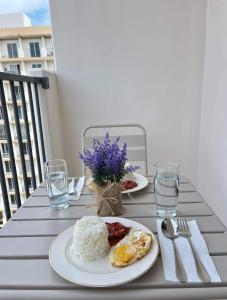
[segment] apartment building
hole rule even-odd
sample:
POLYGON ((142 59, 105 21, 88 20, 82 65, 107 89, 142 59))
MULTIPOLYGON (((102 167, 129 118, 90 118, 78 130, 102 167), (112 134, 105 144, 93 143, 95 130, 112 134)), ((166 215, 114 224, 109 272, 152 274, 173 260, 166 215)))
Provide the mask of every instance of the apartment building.
MULTIPOLYGON (((51 28, 47 26, 38 27, 30 26, 30 22, 27 16, 20 14, 11 14, 7 16, 5 15, 0 16, 0 25, 5 28, 0 28, 0 71, 24 75, 29 75, 31 71, 45 69, 55 71, 52 41, 51 38, 51 28), (11 27, 15 24, 20 27, 11 27)), ((14 187, 13 184, 13 177, 11 172, 11 168, 9 156, 9 151, 7 142, 2 109, 0 105, 0 149, 2 156, 4 166, 4 170, 6 179, 11 210, 13 213, 16 209, 14 187)), ((19 175, 18 178, 21 198, 22 202, 25 200, 25 196, 21 166, 17 138, 12 101, 9 83, 4 82, 4 86, 11 132, 17 171, 19 175)), ((28 175, 28 183, 31 189, 32 187, 32 181, 30 176, 29 178, 30 166, 27 144, 23 113, 21 103, 21 93, 19 85, 15 84, 15 92, 17 100, 18 110, 23 141, 23 147, 28 175)), ((0 227, 4 222, 4 210, 0 189, 0 227)), ((29 103, 26 88, 25 90, 25 94, 28 110, 28 118, 30 119, 29 103)), ((32 141, 32 148, 34 148, 33 135, 32 129, 30 124, 31 139, 32 141)), ((37 167, 35 163, 37 179, 38 178, 37 167)), ((34 157, 35 162, 36 157, 34 157)))

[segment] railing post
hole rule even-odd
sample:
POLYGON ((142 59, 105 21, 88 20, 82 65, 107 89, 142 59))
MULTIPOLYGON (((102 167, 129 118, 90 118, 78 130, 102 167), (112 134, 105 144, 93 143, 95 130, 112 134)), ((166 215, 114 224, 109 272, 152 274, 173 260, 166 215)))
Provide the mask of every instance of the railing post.
MULTIPOLYGON (((38 77, 19 75, 5 72, 0 72, 0 98, 1 114, 3 115, 4 125, 4 139, 6 139, 8 148, 7 153, 9 154, 12 177, 13 177, 13 187, 15 192, 15 197, 17 208, 21 207, 21 196, 19 186, 17 171, 21 169, 23 174, 24 188, 26 196, 27 198, 29 195, 28 172, 28 168, 26 167, 25 154, 29 154, 29 163, 30 165, 29 172, 31 172, 32 181, 32 185, 35 190, 36 186, 36 167, 34 160, 33 152, 36 153, 39 182, 42 182, 42 175, 40 150, 42 154, 42 160, 46 161, 46 154, 44 142, 41 111, 40 109, 38 85, 44 89, 49 89, 49 80, 45 77, 38 77), (6 97, 7 95, 5 88, 5 82, 9 83, 10 90, 13 109, 13 113, 15 124, 17 141, 13 141, 11 133, 14 131, 14 125, 11 126, 8 113, 9 109, 6 97), (26 133, 26 140, 27 150, 25 153, 23 142, 21 119, 20 112, 18 107, 17 94, 19 95, 20 92, 20 96, 24 122, 24 126, 26 133), (14 150, 16 146, 19 148, 20 159, 21 165, 16 165, 14 150), (29 110, 26 104, 24 84, 26 82, 29 102, 29 110), (31 119, 32 133, 30 130, 28 115, 30 110, 31 119), (35 152, 33 148, 31 135, 34 139, 35 152), (14 83, 19 82, 19 87, 14 83), (17 142, 18 143, 14 145, 13 142, 17 142), (33 85, 34 89, 30 86, 33 85)), ((4 162, 2 159, 2 152, 0 152, 0 180, 2 199, 4 206, 5 214, 7 221, 11 216, 10 205, 6 179, 4 171, 4 162)), ((10 187, 11 188, 12 181, 9 181, 10 187)), ((2 149, 6 152, 5 148, 2 149)))
POLYGON ((17 101, 15 93, 14 81, 10 81, 10 87, 12 100, 14 113, 15 122, 17 135, 17 139, 19 148, 21 162, 21 166, 23 175, 24 186, 26 197, 26 198, 29 197, 29 192, 27 174, 25 160, 23 149, 22 138, 20 124, 19 116, 18 112, 17 101))
POLYGON ((9 151, 9 153, 11 165, 13 177, 14 186, 16 198, 16 202, 18 209, 21 205, 21 200, 19 187, 18 182, 17 172, 16 167, 14 154, 11 135, 9 122, 7 109, 5 96, 3 84, 2 80, 0 80, 0 96, 3 114, 5 129, 6 127, 6 135, 9 151))
POLYGON ((28 147, 29 159, 31 169, 32 181, 33 189, 37 188, 36 187, 36 181, 34 164, 33 157, 32 147, 30 134, 28 117, 27 112, 25 97, 23 82, 20 81, 19 84, 21 92, 21 94, 22 108, 24 117, 25 125, 27 140, 28 147))
POLYGON ((35 96, 36 106, 38 122, 40 135, 41 148, 42 152, 43 162, 47 161, 46 160, 45 148, 43 134, 42 124, 40 108, 39 97, 37 85, 38 84, 34 83, 35 96))
POLYGON ((0 181, 2 194, 4 207, 6 218, 8 220, 10 219, 11 215, 10 209, 8 196, 6 184, 3 165, 2 159, 1 152, 0 150, 0 181))
POLYGON ((35 114, 34 110, 33 99, 32 93, 31 86, 30 82, 27 82, 28 93, 30 108, 31 113, 32 125, 34 137, 34 143, 36 152, 37 160, 37 164, 39 179, 40 182, 42 182, 42 172, 40 158, 39 149, 38 140, 36 124, 35 114))

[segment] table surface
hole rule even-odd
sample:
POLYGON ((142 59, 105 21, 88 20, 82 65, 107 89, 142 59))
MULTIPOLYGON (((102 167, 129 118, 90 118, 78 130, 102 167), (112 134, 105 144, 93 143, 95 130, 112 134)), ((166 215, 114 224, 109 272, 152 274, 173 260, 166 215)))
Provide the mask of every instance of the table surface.
MULTIPOLYGON (((94 202, 94 197, 85 186, 79 201, 70 201, 70 207, 64 210, 58 211, 50 208, 45 186, 41 184, 12 217, 10 221, 0 230, 0 267, 1 271, 0 282, 0 299, 20 300, 49 299, 92 299, 96 300, 107 299, 169 299, 173 297, 177 299, 227 299, 227 237, 226 228, 215 215, 189 181, 181 176, 178 211, 188 219, 195 219, 207 243, 209 251, 222 279, 222 283, 199 284, 185 283, 185 284, 166 282, 164 279, 162 263, 160 255, 152 268, 145 274, 136 280, 122 286, 111 288, 87 288, 68 282, 55 273, 49 264, 48 255, 50 245, 56 236, 75 223, 76 219, 80 218, 85 215, 95 214, 95 207, 86 208, 86 205, 94 202)), ((124 211, 123 217, 131 218, 143 224, 157 234, 152 177, 148 177, 150 182, 147 188, 134 194, 131 200, 127 195, 123 195, 124 211)))

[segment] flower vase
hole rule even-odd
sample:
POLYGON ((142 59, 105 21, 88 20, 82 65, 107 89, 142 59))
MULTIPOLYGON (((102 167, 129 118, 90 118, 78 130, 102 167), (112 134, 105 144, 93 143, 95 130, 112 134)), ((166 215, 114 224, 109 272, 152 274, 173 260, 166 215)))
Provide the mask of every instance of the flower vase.
POLYGON ((97 184, 93 182, 92 185, 92 189, 95 195, 96 201, 97 215, 102 216, 116 216, 121 214, 122 212, 122 187, 121 183, 113 182, 107 182, 106 184, 102 185, 97 185, 97 184))

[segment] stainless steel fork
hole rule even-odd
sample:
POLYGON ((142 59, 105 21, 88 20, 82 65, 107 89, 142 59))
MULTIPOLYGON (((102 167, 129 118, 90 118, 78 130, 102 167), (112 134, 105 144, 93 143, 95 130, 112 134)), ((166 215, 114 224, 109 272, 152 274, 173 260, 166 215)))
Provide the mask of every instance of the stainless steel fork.
POLYGON ((183 237, 187 238, 191 247, 194 258, 197 271, 198 274, 202 282, 210 282, 210 277, 203 264, 199 256, 198 255, 196 250, 192 242, 191 237, 192 236, 188 225, 186 219, 183 217, 177 217, 177 221, 179 234, 183 237))

